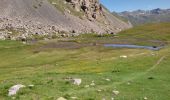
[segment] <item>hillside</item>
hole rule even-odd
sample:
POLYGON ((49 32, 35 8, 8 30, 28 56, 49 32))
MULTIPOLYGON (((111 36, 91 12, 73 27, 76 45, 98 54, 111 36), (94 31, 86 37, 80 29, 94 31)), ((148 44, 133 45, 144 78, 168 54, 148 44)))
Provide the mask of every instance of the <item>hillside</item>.
POLYGON ((119 15, 128 20, 134 25, 139 25, 149 23, 153 23, 166 22, 170 22, 170 9, 162 9, 156 8, 158 9, 148 10, 149 11, 139 10, 130 12, 126 11, 119 14, 119 15))
POLYGON ((121 37, 131 38, 131 39, 135 38, 141 40, 139 39, 143 40, 141 39, 151 40, 155 40, 166 41, 170 41, 170 23, 157 23, 155 24, 148 24, 137 26, 133 28, 120 32, 118 35, 121 37))
POLYGON ((83 0, 33 0, 0 0, 0 21, 1 39, 6 39, 6 38, 10 39, 15 40, 19 38, 28 38, 33 37, 36 35, 41 35, 41 37, 50 36, 48 37, 53 37, 68 36, 77 35, 81 33, 96 33, 100 34, 105 33, 116 33, 120 31, 128 28, 132 26, 131 25, 124 22, 112 15, 108 11, 104 9, 98 1, 99 0, 92 0, 94 1, 88 0, 85 1, 83 0))

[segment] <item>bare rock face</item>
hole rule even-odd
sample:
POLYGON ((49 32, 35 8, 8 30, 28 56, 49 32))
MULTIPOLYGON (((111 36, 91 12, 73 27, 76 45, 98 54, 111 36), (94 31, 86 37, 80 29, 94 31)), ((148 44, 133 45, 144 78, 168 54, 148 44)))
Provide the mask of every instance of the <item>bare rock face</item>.
POLYGON ((112 14, 102 7, 98 0, 55 0, 51 3, 46 0, 0 0, 0 34, 0 39, 2 39, 6 38, 16 40, 22 38, 20 39, 30 38, 36 35, 38 35, 42 37, 49 36, 51 37, 56 36, 74 36, 83 33, 95 33, 99 34, 108 33, 115 33, 127 28, 131 27, 131 25, 120 20, 114 16, 112 14), (65 9, 64 12, 59 9, 57 3, 60 5, 58 1, 64 5, 61 6, 65 9), (81 19, 80 16, 75 16, 72 12, 78 13, 80 12, 83 16, 81 19), (66 7, 69 6, 73 8, 73 11, 66 7))
POLYGON ((100 3, 96 0, 66 0, 66 2, 70 3, 73 7, 73 9, 74 7, 76 11, 84 11, 86 16, 89 20, 96 19, 97 19, 97 17, 105 16, 104 15, 102 11, 102 9, 103 9, 101 4, 98 4, 100 3))

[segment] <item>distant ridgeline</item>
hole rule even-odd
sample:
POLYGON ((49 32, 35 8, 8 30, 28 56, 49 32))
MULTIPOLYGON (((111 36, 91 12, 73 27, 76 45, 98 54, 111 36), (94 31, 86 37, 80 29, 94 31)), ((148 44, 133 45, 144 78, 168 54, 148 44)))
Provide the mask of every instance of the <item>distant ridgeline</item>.
POLYGON ((126 11, 124 12, 119 13, 120 16, 130 21, 133 25, 137 25, 149 23, 153 23, 164 22, 170 22, 170 9, 164 9, 156 8, 158 9, 148 10, 149 11, 142 10, 138 10, 131 12, 126 11))

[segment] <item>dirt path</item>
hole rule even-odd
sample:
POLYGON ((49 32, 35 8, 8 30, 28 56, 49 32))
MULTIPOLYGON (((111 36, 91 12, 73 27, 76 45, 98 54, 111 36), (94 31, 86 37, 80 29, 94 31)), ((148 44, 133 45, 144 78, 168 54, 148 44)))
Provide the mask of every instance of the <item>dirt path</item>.
MULTIPOLYGON (((164 60, 166 56, 162 56, 153 66, 144 72, 138 74, 133 77, 128 78, 128 79, 121 82, 116 82, 113 84, 108 85, 98 86, 97 85, 96 89, 99 88, 97 89, 103 89, 112 87, 116 85, 120 85, 125 83, 130 82, 142 76, 155 69, 155 67, 156 69, 158 65, 164 60), (102 87, 103 88, 101 88, 101 87, 102 87)), ((95 89, 93 88, 89 88, 88 90, 84 89, 80 90, 79 93, 81 93, 89 91, 95 91, 95 89)))
POLYGON ((162 56, 152 67, 148 69, 144 72, 138 74, 133 77, 130 78, 130 79, 123 81, 117 84, 122 84, 130 81, 134 81, 133 80, 138 78, 148 73, 156 68, 157 68, 158 65, 164 60, 166 56, 162 56))
POLYGON ((147 70, 145 74, 153 70, 164 60, 166 56, 162 56, 155 64, 156 65, 154 65, 149 69, 147 70))

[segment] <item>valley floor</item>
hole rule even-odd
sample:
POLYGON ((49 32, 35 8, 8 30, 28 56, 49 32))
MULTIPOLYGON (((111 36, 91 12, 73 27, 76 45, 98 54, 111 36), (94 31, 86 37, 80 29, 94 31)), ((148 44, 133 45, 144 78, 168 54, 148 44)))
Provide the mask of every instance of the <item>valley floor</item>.
POLYGON ((18 100, 57 100, 57 98, 62 97, 66 98, 68 100, 73 100, 77 97, 77 100, 114 100, 136 100, 170 100, 170 80, 169 76, 170 66, 170 46, 168 41, 158 40, 162 43, 166 43, 164 48, 158 51, 155 51, 143 49, 127 49, 129 48, 116 49, 103 47, 103 43, 128 43, 148 45, 159 45, 159 43, 150 42, 146 41, 141 42, 131 39, 124 38, 104 37, 90 37, 85 38, 83 36, 75 39, 60 39, 44 41, 39 41, 36 43, 29 45, 14 41, 0 41, 0 100, 9 100, 13 99, 18 100), (22 84, 26 86, 19 91, 16 96, 12 97, 8 97, 8 89, 12 86, 18 84, 22 84), (82 79, 82 83, 78 86, 73 84, 65 79, 70 78, 68 77, 82 79), (33 87, 29 87, 29 85, 34 85, 33 87))

